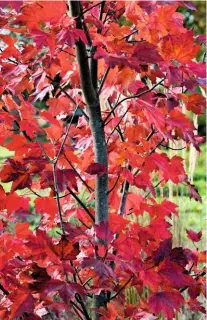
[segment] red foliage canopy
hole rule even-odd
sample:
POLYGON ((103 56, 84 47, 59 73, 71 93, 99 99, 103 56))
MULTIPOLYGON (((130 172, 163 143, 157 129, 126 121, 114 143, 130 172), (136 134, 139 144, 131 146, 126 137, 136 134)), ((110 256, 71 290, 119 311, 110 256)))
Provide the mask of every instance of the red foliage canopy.
MULTIPOLYGON (((48 319, 51 315, 61 319, 91 319, 91 298, 103 292, 104 306, 97 309, 102 319, 156 319, 161 311, 165 318, 171 320, 182 305, 195 312, 204 310, 197 298, 205 291, 203 263, 203 253, 182 248, 172 248, 171 228, 173 215, 178 215, 177 206, 168 200, 159 203, 156 199, 156 187, 160 184, 165 185, 168 181, 185 184, 189 189, 190 197, 201 202, 198 192, 188 179, 181 156, 170 156, 164 152, 179 139, 186 148, 191 144, 199 151, 203 139, 199 137, 185 109, 198 115, 203 113, 205 102, 202 92, 205 75, 205 64, 195 60, 201 45, 191 30, 186 29, 183 25, 183 15, 176 11, 180 5, 195 9, 189 1, 81 1, 81 22, 84 29, 76 28, 76 18, 69 16, 66 1, 0 1, 1 50, 0 55, 0 145, 13 152, 12 156, 3 163, 0 173, 0 182, 12 184, 10 190, 0 187, 0 208, 1 212, 0 237, 0 319, 48 319), (108 168, 94 160, 93 144, 86 102, 83 96, 75 47, 77 41, 86 45, 89 64, 96 66, 97 82, 94 87, 101 103, 101 111, 107 147, 108 168), (95 225, 95 178, 104 176, 108 171, 109 220, 95 225), (124 289, 133 286, 140 297, 136 306, 127 304, 124 289), (149 214, 149 223, 145 225, 129 218, 141 216, 145 213, 149 214), (190 292, 186 301, 182 294, 186 289, 190 292)), ((187 235, 194 242, 198 242, 203 234, 188 230, 187 235)))

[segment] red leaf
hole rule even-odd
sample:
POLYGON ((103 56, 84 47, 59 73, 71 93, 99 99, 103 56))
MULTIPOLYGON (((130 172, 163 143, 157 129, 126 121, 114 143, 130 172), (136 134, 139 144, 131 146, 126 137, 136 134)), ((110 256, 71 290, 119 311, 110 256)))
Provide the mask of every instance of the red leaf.
POLYGON ((121 216, 117 214, 110 213, 109 218, 109 224, 110 228, 113 233, 119 233, 124 230, 127 225, 129 224, 129 221, 125 219, 121 216))
POLYGON ((103 240, 105 244, 106 244, 112 241, 114 237, 113 238, 113 234, 109 228, 109 223, 105 221, 102 221, 99 225, 95 225, 94 228, 94 229, 96 233, 96 235, 99 239, 103 240))
POLYGON ((114 272, 111 267, 107 265, 103 262, 101 260, 97 260, 93 258, 83 258, 83 260, 81 263, 81 267, 84 268, 93 268, 95 272, 99 277, 103 279, 110 278, 116 278, 116 276, 114 272))
POLYGON ((181 305, 184 301, 184 299, 182 295, 177 291, 170 292, 166 292, 162 291, 164 292, 159 292, 154 294, 149 297, 149 303, 150 309, 153 313, 157 315, 161 312, 162 312, 165 317, 169 320, 173 320, 174 315, 174 311, 180 309, 181 305))
POLYGON ((183 273, 186 270, 181 267, 174 262, 168 260, 168 259, 163 262, 159 271, 159 275, 163 278, 163 280, 166 284, 169 283, 169 286, 178 289, 183 288, 193 283, 193 279, 190 276, 183 273))
POLYGON ((161 243, 157 249, 153 254, 153 258, 155 265, 159 265, 159 264, 164 258, 169 256, 171 252, 172 248, 172 238, 170 238, 162 242, 161 243))
POLYGON ((192 198, 199 202, 202 202, 202 199, 198 192, 198 190, 194 187, 196 186, 189 184, 191 183, 187 183, 190 193, 190 198, 192 198))
POLYGON ((135 59, 138 60, 138 63, 157 63, 163 61, 162 57, 160 55, 157 50, 155 46, 145 41, 135 44, 137 45, 134 47, 134 51, 132 55, 133 58, 137 58, 135 59))
POLYGON ((54 217, 57 211, 57 204, 55 199, 50 197, 40 197, 36 199, 35 200, 35 208, 37 213, 47 213, 52 217, 54 217))
POLYGON ((161 42, 161 56, 167 61, 171 61, 169 60, 174 59, 181 63, 186 63, 190 62, 195 58, 197 54, 200 49, 200 45, 194 45, 193 31, 189 30, 188 32, 182 33, 178 36, 179 35, 169 35, 163 38, 161 42), (182 51, 184 46, 186 50, 182 51))
POLYGON ((72 299, 75 295, 77 293, 82 296, 84 296, 84 290, 80 284, 76 283, 65 283, 64 281, 58 280, 49 280, 42 285, 41 290, 41 291, 44 296, 45 297, 49 297, 55 294, 55 292, 59 292, 59 293, 61 297, 64 301, 66 303, 72 299))
POLYGON ((201 239, 202 235, 202 231, 201 231, 197 233, 192 230, 186 230, 186 231, 188 238, 194 242, 199 242, 201 239))
POLYGON ((30 225, 29 223, 25 222, 23 223, 17 223, 15 227, 16 235, 17 238, 20 239, 26 239, 26 238, 31 236, 32 234, 33 236, 33 232, 29 229, 30 225))
POLYGON ((184 250, 182 247, 177 247, 179 248, 173 248, 170 255, 170 260, 175 262, 183 267, 184 267, 188 264, 188 260, 184 250))
MULTIPOLYGON (((78 192, 76 179, 77 175, 75 171, 76 170, 69 169, 65 169, 59 170, 61 169, 56 169, 56 173, 58 185, 58 190, 61 192, 65 191, 68 185, 77 191, 78 192)), ((42 188, 48 188, 48 184, 53 185, 54 185, 54 180, 53 171, 51 170, 44 170, 46 171, 42 172, 42 177, 41 182, 42 188)))
POLYGON ((13 305, 11 306, 10 317, 9 315, 9 320, 13 320, 14 318, 18 318, 22 316, 24 313, 28 313, 28 314, 32 312, 34 308, 34 299, 30 292, 22 292, 20 291, 15 297, 13 305))
POLYGON ((106 172, 107 174, 107 169, 103 164, 99 163, 92 163, 86 170, 86 172, 90 174, 91 175, 97 175, 99 177, 103 176, 106 172))

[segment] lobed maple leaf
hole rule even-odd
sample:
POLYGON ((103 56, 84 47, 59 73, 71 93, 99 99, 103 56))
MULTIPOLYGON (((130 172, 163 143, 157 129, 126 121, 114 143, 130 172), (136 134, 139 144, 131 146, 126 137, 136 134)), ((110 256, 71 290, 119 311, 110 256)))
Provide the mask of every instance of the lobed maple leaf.
POLYGON ((164 291, 150 295, 149 300, 149 305, 151 312, 152 312, 156 315, 160 314, 162 312, 165 317, 169 320, 173 320, 174 314, 174 310, 179 310, 184 300, 183 296, 177 291, 170 292, 164 291))
MULTIPOLYGON (((11 151, 7 160, 2 159, 0 174, 0 208, 1 212, 0 231, 0 319, 26 318, 37 319, 51 316, 59 319, 72 318, 90 318, 89 304, 101 319, 129 318, 138 319, 156 319, 161 312, 166 319, 172 319, 183 303, 195 313, 203 312, 203 307, 198 301, 199 295, 204 293, 204 265, 206 253, 179 247, 172 248, 172 219, 179 211, 176 205, 165 198, 158 202, 156 198, 158 183, 163 187, 170 180, 175 184, 184 183, 189 190, 189 197, 201 202, 199 192, 188 180, 183 159, 177 155, 169 156, 168 145, 176 149, 177 142, 182 140, 187 147, 192 145, 200 152, 200 144, 204 142, 192 121, 192 114, 200 115, 205 107, 203 91, 206 73, 205 66, 197 54, 204 42, 204 35, 194 36, 193 30, 186 29, 180 5, 194 11, 195 7, 190 1, 141 1, 135 2, 107 1, 97 2, 81 1, 80 12, 69 9, 65 1, 29 1, 16 3, 3 1, 0 5, 1 50, 0 55, 0 145, 11 151), (125 300, 125 288, 132 288, 140 296, 139 305, 129 305, 125 300), (100 163, 94 145, 100 139, 107 160, 107 166, 100 163), (76 108, 83 110, 78 120, 70 123, 76 108), (98 126, 102 134, 95 136, 98 126), (104 306, 99 303, 104 296, 104 306)), ((189 238, 196 242, 201 239, 202 232, 187 231, 189 238)), ((68 5, 76 8, 79 4, 76 0, 68 5)))
POLYGON ((194 232, 193 230, 186 230, 186 231, 188 238, 194 242, 199 242, 201 239, 202 235, 202 231, 198 232, 194 232))
MULTIPOLYGON (((11 320, 15 318, 22 317, 25 312, 29 314, 34 310, 34 299, 31 293, 29 292, 19 290, 18 294, 14 296, 13 294, 13 298, 15 302, 15 303, 12 304, 9 317, 8 319, 11 320)), ((12 297, 11 298, 12 300, 12 297)))

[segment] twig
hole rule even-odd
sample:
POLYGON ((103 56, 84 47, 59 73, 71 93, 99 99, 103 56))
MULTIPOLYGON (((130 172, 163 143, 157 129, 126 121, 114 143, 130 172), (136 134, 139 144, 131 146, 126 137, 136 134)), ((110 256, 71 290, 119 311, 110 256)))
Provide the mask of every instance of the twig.
MULTIPOLYGON (((121 198, 119 210, 119 213, 122 217, 124 214, 124 212, 126 201, 129 188, 129 183, 127 179, 124 181, 123 188, 122 196, 121 198)), ((131 168, 129 165, 128 168, 130 167, 131 168)))
POLYGON ((91 319, 85 306, 80 295, 76 293, 75 296, 75 297, 77 301, 81 306, 83 310, 85 317, 86 320, 91 320, 91 319))
POLYGON ((121 40, 125 40, 126 38, 126 41, 129 37, 138 32, 138 30, 136 30, 132 31, 129 35, 124 36, 121 40))
POLYGON ((56 320, 56 316, 52 313, 48 307, 45 309, 47 310, 49 315, 52 320, 56 320))
MULTIPOLYGON (((148 156, 149 156, 156 151, 157 148, 161 145, 164 140, 164 137, 150 152, 148 156)), ((134 174, 135 177, 139 172, 140 171, 138 168, 134 174)), ((144 163, 141 165, 144 166, 144 163)))
MULTIPOLYGON (((130 106, 129 106, 122 116, 121 118, 117 124, 113 129, 109 135, 106 142, 108 144, 109 141, 111 136, 112 136, 112 135, 117 129, 123 119, 128 112, 130 108, 130 106)), ((107 125, 110 121, 106 124, 104 125, 107 125)), ((114 111, 113 109, 112 112, 114 111)))
MULTIPOLYGON (((123 135, 120 127, 119 124, 117 124, 116 129, 119 135, 121 141, 124 142, 124 136, 123 135)), ((108 98, 108 101, 109 105, 111 111, 113 108, 108 98)), ((116 116, 114 111, 112 112, 115 118, 115 116, 116 116)), ((119 96, 118 99, 119 101, 119 96)))
POLYGON ((161 145, 162 145, 162 142, 166 139, 162 138, 162 140, 150 151, 149 155, 150 155, 155 152, 156 149, 161 145))
MULTIPOLYGON (((164 180, 163 178, 162 180, 161 180, 154 186, 153 187, 155 188, 159 186, 164 180)), ((145 196, 144 198, 146 199, 151 193, 151 191, 149 191, 145 196)))
POLYGON ((170 147, 167 145, 160 144, 162 145, 161 146, 165 148, 170 150, 179 151, 187 148, 185 147, 187 146, 180 148, 174 148, 170 147))
POLYGON ((36 140, 44 155, 49 162, 49 163, 53 164, 53 160, 50 159, 45 150, 43 146, 37 138, 36 140))
POLYGON ((3 286, 4 285, 0 284, 0 290, 6 295, 10 294, 9 293, 3 286))
POLYGON ((108 189, 108 194, 110 194, 115 188, 117 184, 120 177, 120 171, 115 182, 113 186, 109 191, 108 189))
POLYGON ((87 183, 81 176, 73 165, 71 161, 66 157, 65 153, 64 152, 64 156, 66 160, 76 173, 80 179, 87 188, 90 193, 94 191, 92 187, 90 187, 87 183))
POLYGON ((68 123, 67 129, 65 135, 65 136, 61 145, 57 156, 54 162, 56 165, 58 161, 61 153, 63 149, 67 138, 69 133, 70 128, 72 124, 72 122, 74 118, 76 112, 79 106, 76 106, 76 107, 74 111, 69 124, 68 123))
POLYGON ((70 303, 74 309, 76 313, 81 320, 84 320, 80 314, 79 315, 78 310, 83 316, 84 314, 84 313, 78 305, 76 305, 71 299, 70 303))
POLYGON ((84 10, 79 14, 78 18, 82 17, 85 13, 89 11, 93 8, 102 4, 103 1, 102 1, 98 3, 94 5, 93 5, 90 7, 84 10))
POLYGON ((101 91, 106 80, 108 74, 110 70, 110 67, 108 67, 102 79, 99 89, 97 94, 100 95, 101 91))
POLYGON ((127 281, 117 292, 117 293, 112 296, 109 301, 110 301, 115 298, 120 294, 120 292, 124 290, 127 285, 131 280, 134 276, 134 273, 127 281))
POLYGON ((83 283, 84 288, 93 278, 91 277, 83 283))
POLYGON ((53 166, 53 174, 54 184, 56 199, 58 210, 58 212, 60 220, 61 229, 64 236, 65 236, 64 222, 63 219, 61 209, 60 200, 59 196, 58 183, 56 171, 56 164, 58 163, 54 163, 53 166))
POLYGON ((155 131, 153 127, 152 126, 152 130, 149 134, 146 139, 146 141, 149 141, 152 136, 154 135, 155 131))
MULTIPOLYGON (((77 107, 77 105, 75 101, 67 92, 61 85, 57 84, 56 83, 57 88, 59 88, 71 102, 77 107)), ((89 118, 82 108, 81 109, 78 105, 78 108, 80 108, 84 116, 87 120, 88 122, 89 118)), ((54 82, 54 78, 53 80, 50 76, 46 75, 46 79, 47 78, 53 82, 54 82)))
POLYGON ((72 190, 68 187, 67 188, 67 189, 69 192, 81 206, 86 212, 90 217, 91 218, 94 223, 95 221, 95 220, 93 216, 89 210, 84 204, 72 190))
MULTIPOLYGON (((196 274, 195 280, 198 280, 200 276, 204 276, 206 273, 204 270, 203 272, 197 275, 196 274)), ((185 291, 185 290, 189 288, 189 286, 186 286, 178 291, 182 292, 181 293, 185 291)))
POLYGON ((107 125, 108 124, 107 121, 111 115, 114 110, 122 103, 127 100, 131 99, 138 98, 143 95, 152 91, 153 90, 165 80, 165 78, 162 79, 151 88, 147 90, 145 90, 145 91, 135 95, 127 97, 124 98, 115 105, 113 109, 107 116, 104 120, 104 125, 107 125))
MULTIPOLYGON (((57 83, 56 85, 57 87, 58 88, 67 96, 72 103, 76 106, 76 102, 75 101, 67 92, 64 88, 57 83)), ((46 78, 47 78, 53 82, 54 82, 54 79, 47 75, 46 74, 46 78)))

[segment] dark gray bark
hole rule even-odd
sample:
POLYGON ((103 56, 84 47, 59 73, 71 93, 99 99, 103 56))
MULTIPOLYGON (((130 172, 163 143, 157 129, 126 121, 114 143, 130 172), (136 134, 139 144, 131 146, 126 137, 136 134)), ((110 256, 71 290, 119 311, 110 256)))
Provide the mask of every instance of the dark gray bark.
MULTIPOLYGON (((93 139, 93 145, 95 158, 95 162, 99 163, 105 166, 107 170, 106 174, 100 177, 96 176, 95 199, 95 223, 98 224, 102 221, 108 220, 108 169, 107 148, 105 138, 104 127, 101 115, 101 108, 100 103, 96 89, 96 85, 97 81, 94 77, 97 73, 96 69, 93 64, 93 70, 90 70, 89 65, 89 60, 86 49, 85 44, 81 41, 76 42, 76 55, 79 67, 80 78, 81 82, 81 86, 86 104, 87 104, 87 111, 89 118, 89 122, 92 135, 93 139)), ((76 18, 76 25, 77 29, 83 29, 81 14, 80 3, 79 1, 70 1, 70 11, 72 16, 76 18)), ((94 298, 94 307, 98 308, 103 305, 106 300, 105 297, 105 292, 100 292, 102 293, 94 298)), ((94 313, 94 319, 98 319, 100 314, 94 313)))
MULTIPOLYGON (((79 66, 81 85, 83 92, 84 97, 87 104, 87 109, 91 131, 92 133, 95 158, 95 162, 103 164, 108 169, 107 150, 103 125, 101 114, 101 110, 100 103, 99 99, 93 85, 90 71, 88 61, 88 57, 85 45, 81 40, 76 43, 76 54, 79 66)), ((107 193, 108 189, 108 175, 107 173, 100 177, 96 177, 95 202, 95 210, 96 214, 95 219, 96 223, 99 223, 104 220, 108 220, 108 197, 107 193)), ((70 1, 70 8, 72 16, 76 18, 77 29, 82 29, 82 24, 80 16, 80 5, 79 1, 70 1)))

